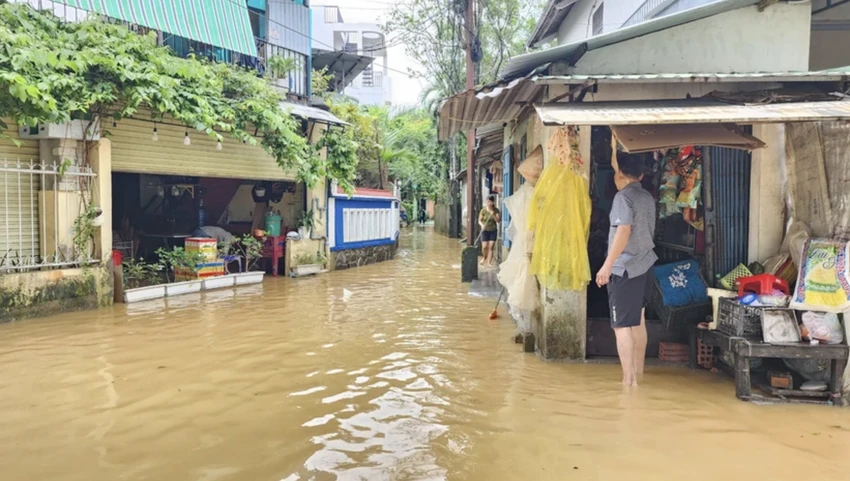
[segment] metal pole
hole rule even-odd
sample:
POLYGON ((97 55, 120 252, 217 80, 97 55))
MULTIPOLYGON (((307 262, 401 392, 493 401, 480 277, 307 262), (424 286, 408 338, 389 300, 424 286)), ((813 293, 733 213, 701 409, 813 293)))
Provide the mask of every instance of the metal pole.
MULTIPOLYGON (((8 253, 11 243, 9 235, 9 213, 8 188, 8 172, 4 172, 4 208, 6 225, 5 230, 5 240, 4 245, 8 253)), ((4 163, 4 167, 8 167, 8 159, 4 163)))
MULTIPOLYGON (((23 261, 23 228, 24 225, 23 220, 22 203, 21 180, 21 162, 19 158, 18 160, 17 167, 19 171, 17 173, 18 204, 18 234, 19 240, 18 247, 19 249, 18 254, 19 260, 23 261)), ((8 224, 8 218, 7 221, 8 224)))
POLYGON ((33 174, 33 165, 31 159, 30 164, 30 171, 29 175, 30 181, 30 219, 31 223, 30 228, 31 237, 30 250, 32 258, 31 264, 35 264, 38 263, 38 254, 35 241, 36 225, 35 213, 37 205, 34 198, 35 184, 33 174))
POLYGON ((54 227, 53 262, 58 262, 59 256, 59 203, 58 199, 59 191, 59 184, 60 178, 55 161, 54 160, 53 169, 54 173, 53 178, 53 187, 54 209, 53 208, 54 227))
MULTIPOLYGON (((475 221, 476 217, 474 192, 475 172, 474 154, 475 140, 475 130, 471 127, 467 132, 467 246, 473 246, 475 239, 475 221)), ((474 18, 474 0, 467 0, 466 17, 466 85, 467 90, 472 90, 475 86, 475 70, 472 52, 474 40, 473 38, 474 18)))

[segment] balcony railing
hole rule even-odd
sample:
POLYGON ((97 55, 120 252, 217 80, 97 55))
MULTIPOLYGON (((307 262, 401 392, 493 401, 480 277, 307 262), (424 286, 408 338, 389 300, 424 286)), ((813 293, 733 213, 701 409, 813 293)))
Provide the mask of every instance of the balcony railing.
POLYGON ((270 58, 277 56, 294 60, 295 64, 295 69, 287 74, 277 79, 276 83, 280 86, 285 87, 292 94, 302 97, 309 97, 310 77, 311 73, 308 66, 308 60, 307 56, 289 49, 272 44, 261 39, 256 39, 259 58, 259 63, 262 71, 264 74, 270 58))
MULTIPOLYGON (((261 76, 266 73, 268 59, 277 55, 295 60, 297 70, 292 72, 284 79, 279 79, 278 85, 283 83, 290 93, 302 97, 309 96, 310 76, 307 56, 303 54, 272 44, 261 39, 256 39, 258 58, 201 42, 159 31, 122 20, 104 16, 103 19, 108 22, 122 25, 136 33, 144 35, 152 32, 156 32, 159 45, 170 47, 177 56, 186 57, 191 54, 213 61, 229 63, 256 70, 261 76)), ((60 0, 11 0, 15 3, 25 3, 37 9, 48 10, 67 21, 81 21, 90 14, 86 11, 69 6, 60 0)))

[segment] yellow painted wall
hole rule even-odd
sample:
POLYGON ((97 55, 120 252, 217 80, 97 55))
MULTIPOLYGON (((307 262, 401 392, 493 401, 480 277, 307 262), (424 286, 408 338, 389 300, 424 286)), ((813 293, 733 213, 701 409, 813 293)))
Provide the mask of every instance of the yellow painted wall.
POLYGON ((286 240, 285 259, 285 272, 288 274, 291 269, 297 264, 296 259, 298 256, 303 254, 314 255, 320 251, 324 251, 326 243, 321 240, 315 240, 305 239, 297 241, 290 240, 286 240))
POLYGON ((4 133, 12 138, 17 139, 21 142, 20 148, 14 144, 12 140, 8 139, 0 139, 0 164, 3 160, 16 161, 19 159, 23 162, 28 162, 38 160, 39 156, 39 145, 37 140, 20 140, 18 133, 18 126, 9 119, 4 119, 8 126, 8 128, 4 133))
POLYGON ((187 129, 192 143, 188 146, 183 144, 186 127, 156 123, 158 139, 155 143, 152 139, 154 122, 126 118, 113 127, 107 124, 106 128, 111 133, 112 149, 112 169, 117 172, 123 172, 227 178, 266 180, 295 180, 295 174, 281 169, 274 160, 259 146, 245 144, 225 134, 222 143, 223 147, 221 151, 216 150, 216 140, 198 131, 187 129))

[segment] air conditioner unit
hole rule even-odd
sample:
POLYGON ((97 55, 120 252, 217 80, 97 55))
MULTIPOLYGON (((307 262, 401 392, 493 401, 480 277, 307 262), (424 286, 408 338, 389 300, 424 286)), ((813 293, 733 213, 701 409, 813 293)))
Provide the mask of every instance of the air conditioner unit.
MULTIPOLYGON (((74 120, 64 123, 40 123, 33 127, 27 126, 19 126, 19 137, 22 139, 61 139, 84 140, 83 133, 90 122, 89 120, 74 120)), ((100 135, 99 122, 94 122, 90 127, 86 140, 100 140, 100 135)))

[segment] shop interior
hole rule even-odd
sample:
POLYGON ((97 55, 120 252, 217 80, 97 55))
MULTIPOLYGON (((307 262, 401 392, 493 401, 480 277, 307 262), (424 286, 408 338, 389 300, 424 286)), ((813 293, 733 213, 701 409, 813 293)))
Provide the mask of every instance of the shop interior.
MULTIPOLYGON (((707 267, 706 261, 704 190, 708 189, 703 181, 703 154, 706 149, 700 146, 685 146, 659 151, 631 154, 643 157, 646 168, 642 186, 657 199, 656 248, 658 265, 692 259, 701 266, 707 267)), ((616 190, 612 162, 612 130, 606 126, 593 126, 591 136, 591 165, 590 184, 592 207, 588 255, 592 274, 600 269, 606 258, 610 224, 609 215, 616 190)), ((651 333, 650 356, 657 355, 659 342, 682 342, 687 340, 687 331, 676 325, 662 323, 657 312, 650 308, 647 313, 648 329, 651 333)), ((588 289, 587 315, 593 324, 598 323, 600 333, 606 328, 610 314, 606 289, 591 283, 588 289)), ((610 347, 598 349, 589 345, 589 351, 596 355, 617 355, 610 347)), ((705 269, 701 274, 705 278, 711 277, 705 269)), ((747 259, 737 259, 738 264, 747 259)))
MULTIPOLYGON (((283 181, 245 180, 239 179, 123 173, 113 173, 113 208, 114 246, 125 258, 142 259, 148 262, 156 261, 156 249, 182 247, 186 238, 197 236, 199 231, 228 244, 234 238, 249 234, 261 237, 280 237, 296 229, 297 222, 305 208, 306 190, 302 183, 283 181)), ((275 259, 264 259, 264 268, 270 272, 273 268, 272 262, 277 262, 279 270, 283 270, 283 255, 275 259)), ((228 266, 230 272, 239 266, 228 266)))
MULTIPOLYGON (((588 254, 591 272, 597 272, 606 259, 611 207, 616 191, 612 158, 615 147, 643 157, 646 171, 641 185, 657 199, 656 252, 659 258, 647 284, 647 356, 670 362, 687 362, 693 367, 727 371, 735 377, 737 397, 747 400, 762 399, 785 402, 834 402, 839 393, 848 351, 841 314, 832 313, 830 301, 839 304, 843 275, 837 259, 844 243, 817 238, 809 243, 792 224, 780 254, 748 264, 751 151, 765 145, 746 128, 730 127, 742 143, 732 145, 715 136, 703 145, 685 145, 650 149, 630 148, 620 141, 663 132, 664 128, 644 127, 641 134, 631 137, 618 127, 592 126, 590 188, 592 206, 588 254), (817 296, 826 286, 837 293, 827 302, 817 296), (801 296, 816 299, 815 305, 803 301, 801 296), (802 250, 802 258, 794 259, 794 252, 802 250)), ((610 325, 607 291, 591 283, 588 289, 588 357, 617 356, 616 345, 610 325)), ((709 140, 710 135, 695 129, 689 140, 709 140)))

